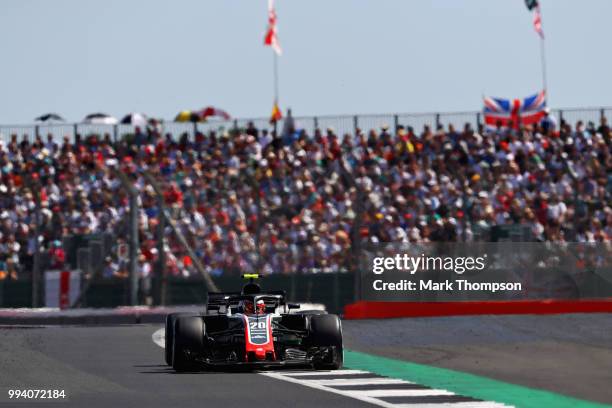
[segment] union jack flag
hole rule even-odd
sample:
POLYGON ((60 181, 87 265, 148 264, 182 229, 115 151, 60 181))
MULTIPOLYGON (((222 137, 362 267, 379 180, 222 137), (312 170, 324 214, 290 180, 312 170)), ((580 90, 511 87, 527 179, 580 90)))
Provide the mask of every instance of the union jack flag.
POLYGON ((484 116, 486 127, 495 128, 499 125, 503 128, 511 127, 517 130, 520 126, 533 125, 540 122, 544 116, 546 107, 545 90, 538 93, 522 99, 505 99, 489 97, 484 97, 484 116))

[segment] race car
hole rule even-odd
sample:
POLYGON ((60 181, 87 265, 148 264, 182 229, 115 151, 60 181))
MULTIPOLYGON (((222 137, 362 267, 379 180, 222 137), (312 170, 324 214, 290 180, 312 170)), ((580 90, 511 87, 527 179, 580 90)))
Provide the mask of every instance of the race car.
POLYGON ((333 370, 341 368, 343 363, 343 346, 341 322, 338 316, 318 310, 298 311, 301 305, 286 302, 284 291, 263 292, 254 280, 258 278, 258 274, 246 274, 249 281, 240 292, 228 293, 209 293, 205 312, 197 315, 178 313, 169 314, 166 319, 165 350, 165 362, 179 372, 203 370, 207 368, 222 366, 240 366, 248 368, 267 368, 275 366, 305 366, 323 370, 333 370))

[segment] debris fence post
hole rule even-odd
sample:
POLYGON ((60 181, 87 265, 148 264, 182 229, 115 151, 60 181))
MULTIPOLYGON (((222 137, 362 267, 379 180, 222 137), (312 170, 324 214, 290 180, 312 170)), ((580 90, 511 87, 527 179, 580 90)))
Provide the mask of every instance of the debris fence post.
POLYGON ((30 184, 35 203, 35 229, 34 252, 32 274, 32 307, 36 308, 41 306, 39 298, 41 275, 41 257, 40 242, 39 238, 41 234, 41 203, 39 187, 33 182, 30 184))
POLYGON ((138 256, 139 252, 138 221, 138 194, 130 194, 129 205, 130 208, 129 213, 129 266, 130 290, 130 305, 134 306, 138 305, 139 301, 138 297, 139 289, 138 256))
POLYGON ((138 191, 125 173, 118 169, 114 169, 114 173, 117 177, 129 195, 128 235, 129 251, 129 259, 128 263, 129 267, 128 276, 129 274, 129 303, 133 306, 139 304, 139 284, 138 261, 139 250, 138 211, 138 191))
POLYGON ((157 195, 158 206, 158 210, 160 214, 157 229, 157 248, 158 256, 155 274, 153 278, 153 299, 155 305, 166 305, 167 285, 167 280, 165 274, 166 257, 164 243, 166 219, 163 215, 162 216, 164 203, 163 196, 157 195))

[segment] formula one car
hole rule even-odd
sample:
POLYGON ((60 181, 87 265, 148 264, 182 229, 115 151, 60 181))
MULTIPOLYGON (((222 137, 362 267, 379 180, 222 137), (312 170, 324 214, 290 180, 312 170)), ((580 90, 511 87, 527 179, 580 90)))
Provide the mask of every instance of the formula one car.
POLYGON ((254 282, 258 274, 243 275, 250 280, 239 293, 209 293, 205 313, 197 315, 178 313, 169 314, 166 319, 165 350, 165 361, 177 371, 195 371, 218 366, 240 366, 250 368, 296 365, 307 366, 317 369, 332 370, 341 368, 343 363, 343 346, 341 322, 338 316, 317 310, 299 311, 300 305, 286 302, 284 291, 262 292, 260 286, 254 282))

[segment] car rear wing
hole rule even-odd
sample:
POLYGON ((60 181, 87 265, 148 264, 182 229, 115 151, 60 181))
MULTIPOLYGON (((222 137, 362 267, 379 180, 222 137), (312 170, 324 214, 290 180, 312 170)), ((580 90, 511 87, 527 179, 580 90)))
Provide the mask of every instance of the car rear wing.
POLYGON ((221 309, 227 309, 228 307, 232 307, 232 301, 237 307, 239 300, 232 300, 237 297, 240 296, 240 292, 208 292, 208 298, 207 302, 206 307, 207 312, 216 311, 217 313, 221 313, 221 309))
POLYGON ((263 300, 266 305, 270 307, 286 306, 286 293, 282 290, 277 291, 268 291, 264 293, 245 295, 238 292, 208 292, 208 301, 206 306, 207 312, 215 311, 218 313, 225 313, 233 308, 237 308, 242 300, 249 300, 255 303, 258 301, 263 300))

